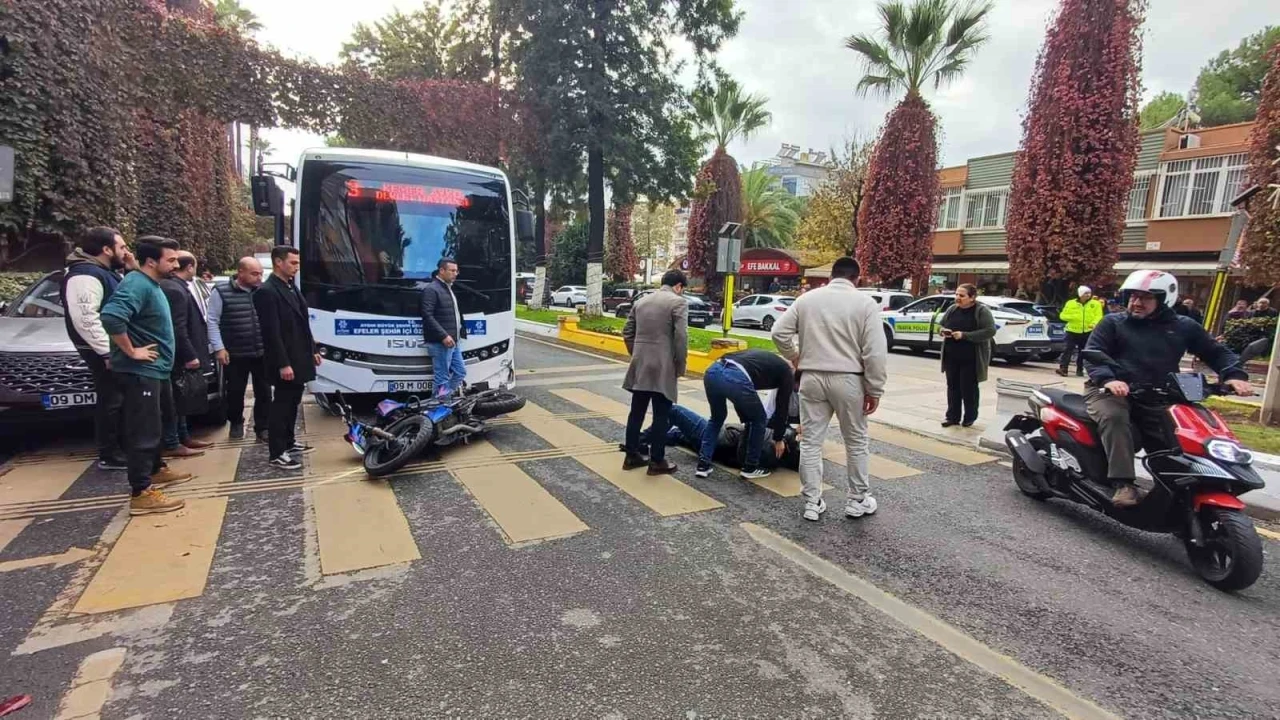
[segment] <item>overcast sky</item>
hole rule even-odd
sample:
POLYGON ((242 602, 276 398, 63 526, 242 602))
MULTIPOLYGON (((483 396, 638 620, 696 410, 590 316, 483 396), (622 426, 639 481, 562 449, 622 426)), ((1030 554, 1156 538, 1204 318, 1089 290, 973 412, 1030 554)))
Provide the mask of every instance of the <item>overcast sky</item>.
MULTIPOLYGON (((773 156, 783 142, 821 150, 840 145, 848 135, 874 133, 893 103, 857 96, 854 89, 863 69, 852 51, 843 48, 843 39, 851 34, 876 30, 875 0, 807 0, 793 4, 774 0, 737 0, 745 15, 739 34, 721 49, 719 62, 751 92, 766 95, 774 122, 746 143, 738 142, 729 150, 743 165, 773 156)), ((941 160, 946 165, 962 164, 969 158, 1015 150, 1019 140, 1027 92, 1036 57, 1055 0, 997 0, 990 22, 991 41, 982 48, 961 82, 926 95, 941 121, 941 160)), ((1259 9, 1268 3, 1252 0, 1152 0, 1144 30, 1143 75, 1144 99, 1165 90, 1186 93, 1202 63, 1267 24, 1259 9)), ((376 20, 397 8, 407 12, 421 5, 414 0, 241 0, 264 24, 258 40, 295 55, 332 63, 357 22, 376 20)), ((272 130, 266 134, 278 151, 273 160, 295 162, 301 149, 321 143, 320 137, 292 131, 272 130)))

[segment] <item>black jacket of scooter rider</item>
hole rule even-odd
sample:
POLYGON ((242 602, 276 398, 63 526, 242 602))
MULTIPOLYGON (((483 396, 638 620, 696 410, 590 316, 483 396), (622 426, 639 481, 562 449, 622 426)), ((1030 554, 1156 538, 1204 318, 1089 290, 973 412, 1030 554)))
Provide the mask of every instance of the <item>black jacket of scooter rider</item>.
POLYGON ((1211 367, 1222 381, 1234 379, 1248 381, 1248 375, 1240 365, 1238 356, 1225 346, 1215 341, 1203 327, 1190 318, 1179 315, 1162 303, 1149 317, 1140 318, 1126 311, 1105 316, 1094 329, 1086 346, 1086 351, 1103 351, 1117 362, 1119 369, 1085 360, 1090 384, 1099 388, 1114 380, 1130 383, 1159 384, 1165 382, 1170 374, 1180 372, 1180 359, 1189 352, 1211 367))

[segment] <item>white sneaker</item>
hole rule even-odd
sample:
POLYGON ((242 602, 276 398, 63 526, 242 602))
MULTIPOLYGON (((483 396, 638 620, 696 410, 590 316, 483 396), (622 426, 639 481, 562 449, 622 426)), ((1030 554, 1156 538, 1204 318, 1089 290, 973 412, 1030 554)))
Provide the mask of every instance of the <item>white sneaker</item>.
POLYGON ((878 508, 878 504, 874 497, 867 493, 861 501, 850 497, 845 509, 845 516, 852 518, 862 517, 860 516, 874 514, 878 508))
POLYGON ((820 519, 821 514, 828 510, 824 500, 820 499, 815 503, 811 501, 806 503, 803 513, 804 519, 811 521, 816 521, 820 519))
POLYGON ((747 480, 759 479, 771 476, 771 471, 764 468, 758 468, 753 470, 740 472, 740 477, 747 480))

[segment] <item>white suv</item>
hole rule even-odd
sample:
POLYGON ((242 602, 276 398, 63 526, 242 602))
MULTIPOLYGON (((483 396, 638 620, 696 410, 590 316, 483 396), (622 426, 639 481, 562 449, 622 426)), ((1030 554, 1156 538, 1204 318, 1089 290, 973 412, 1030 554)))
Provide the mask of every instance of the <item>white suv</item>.
POLYGON ((741 326, 758 327, 766 331, 771 330, 774 324, 795 301, 794 297, 782 295, 751 295, 734 304, 732 323, 734 327, 741 326))
POLYGON ((553 305, 562 305, 568 307, 587 303, 587 288, 584 286, 563 286, 551 294, 551 301, 553 305))
POLYGON ((873 298, 876 302, 880 304, 881 310, 898 310, 915 300, 915 297, 909 293, 901 290, 877 288, 859 288, 859 290, 873 298))
MULTIPOLYGON (((1055 348, 1050 336, 1050 324, 1046 318, 1025 313, 1004 305, 1009 304, 1017 306, 1024 302, 1013 298, 980 296, 976 299, 990 308, 998 330, 993 341, 993 355, 1011 364, 1020 364, 1038 356, 1051 354, 1055 348)), ((939 334, 941 316, 954 302, 954 294, 927 296, 897 310, 882 311, 883 328, 889 347, 904 346, 915 352, 940 349, 943 339, 939 334)))

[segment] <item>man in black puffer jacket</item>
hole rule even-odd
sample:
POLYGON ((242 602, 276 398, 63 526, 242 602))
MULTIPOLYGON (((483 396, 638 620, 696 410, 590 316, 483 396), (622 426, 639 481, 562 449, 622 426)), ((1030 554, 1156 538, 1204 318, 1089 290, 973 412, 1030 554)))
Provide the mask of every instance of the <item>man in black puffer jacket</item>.
POLYGON ((1102 351, 1115 361, 1116 366, 1099 364, 1085 359, 1089 377, 1085 397, 1090 417, 1097 423, 1108 462, 1108 478, 1117 489, 1113 501, 1117 507, 1132 507, 1142 499, 1135 485, 1135 445, 1131 423, 1138 427, 1148 452, 1170 443, 1166 408, 1129 402, 1130 383, 1159 384, 1166 382, 1170 374, 1179 372, 1181 358, 1189 352, 1211 367, 1234 392, 1243 395, 1253 394, 1247 374, 1240 366, 1238 357, 1229 349, 1213 339, 1203 327, 1190 318, 1177 315, 1171 307, 1178 297, 1176 278, 1160 271, 1134 271, 1120 288, 1121 300, 1128 311, 1107 316, 1095 327, 1084 352, 1102 351))

